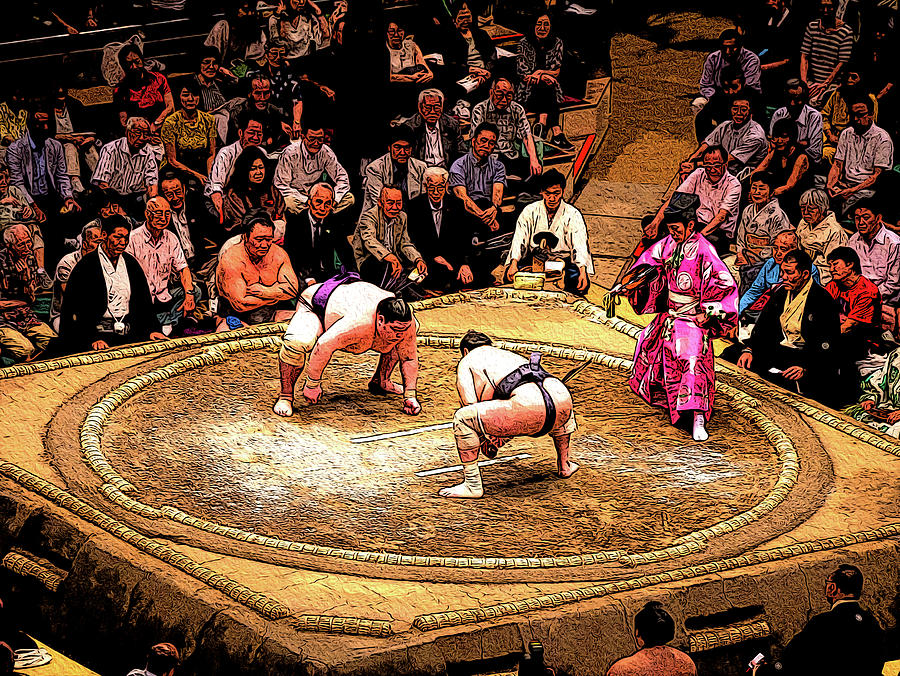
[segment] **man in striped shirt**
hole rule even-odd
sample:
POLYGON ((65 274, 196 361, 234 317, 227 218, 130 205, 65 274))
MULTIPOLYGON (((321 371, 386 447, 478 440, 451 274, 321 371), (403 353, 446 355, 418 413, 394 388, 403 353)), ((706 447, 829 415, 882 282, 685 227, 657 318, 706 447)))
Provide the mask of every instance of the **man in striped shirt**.
POLYGON ((809 85, 811 102, 815 106, 819 106, 827 94, 836 89, 839 83, 837 79, 842 69, 850 59, 852 52, 853 35, 851 27, 837 18, 835 0, 819 0, 820 19, 809 23, 804 34, 801 47, 800 78, 809 85))
POLYGON ((145 118, 133 117, 126 121, 126 135, 101 147, 98 163, 91 178, 91 183, 104 190, 110 189, 125 197, 125 209, 132 217, 139 218, 143 210, 143 197, 154 197, 158 192, 158 164, 152 149, 148 144, 151 135, 150 124, 145 118))

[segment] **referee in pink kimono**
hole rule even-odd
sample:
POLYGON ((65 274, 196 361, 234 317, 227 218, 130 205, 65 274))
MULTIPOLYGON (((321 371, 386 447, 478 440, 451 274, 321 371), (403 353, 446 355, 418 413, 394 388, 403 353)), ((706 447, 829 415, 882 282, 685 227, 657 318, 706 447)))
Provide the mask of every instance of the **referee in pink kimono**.
POLYGON ((663 219, 670 233, 645 250, 629 272, 630 279, 644 282, 627 285, 627 296, 636 313, 657 313, 655 317, 639 336, 629 383, 633 391, 649 403, 667 409, 672 424, 685 423, 691 428, 694 441, 708 440, 706 426, 713 408, 715 387, 713 339, 727 333, 737 322, 738 289, 735 280, 712 246, 699 232, 695 214, 701 200, 694 194, 675 192, 664 210, 663 219))

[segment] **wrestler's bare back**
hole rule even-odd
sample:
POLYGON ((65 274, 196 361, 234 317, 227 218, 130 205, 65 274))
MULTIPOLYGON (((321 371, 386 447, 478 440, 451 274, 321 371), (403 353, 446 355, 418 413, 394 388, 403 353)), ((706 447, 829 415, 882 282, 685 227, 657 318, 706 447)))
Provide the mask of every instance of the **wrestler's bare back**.
POLYGON ((528 363, 528 360, 517 354, 491 346, 483 346, 471 351, 458 362, 457 380, 460 397, 462 404, 468 404, 492 399, 495 387, 497 383, 521 365, 528 363))
MULTIPOLYGON (((376 328, 376 308, 379 302, 395 295, 374 285, 362 282, 341 285, 334 290, 328 300, 325 316, 323 338, 331 333, 339 333, 342 337, 340 350, 355 354, 362 354, 370 349, 383 354, 389 352, 398 344, 395 342, 387 343, 378 339, 376 328)), ((304 300, 311 304, 314 295, 322 285, 315 284, 305 289, 301 295, 304 300)), ((409 329, 415 334, 415 325, 409 329)))

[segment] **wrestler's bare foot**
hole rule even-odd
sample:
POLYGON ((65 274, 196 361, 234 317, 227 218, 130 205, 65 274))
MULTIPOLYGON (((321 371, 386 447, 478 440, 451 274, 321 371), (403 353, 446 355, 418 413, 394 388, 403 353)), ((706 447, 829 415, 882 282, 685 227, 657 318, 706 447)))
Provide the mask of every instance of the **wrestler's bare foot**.
POLYGON ((378 395, 398 395, 403 394, 404 390, 402 386, 389 380, 385 381, 381 381, 374 379, 368 383, 368 388, 371 393, 378 395))
POLYGON ((571 476, 579 469, 579 465, 572 461, 567 461, 567 466, 562 469, 558 468, 558 475, 562 478, 567 478, 571 476))
POLYGON ((473 489, 465 482, 455 486, 441 489, 438 494, 442 497, 451 498, 479 498, 483 497, 483 488, 477 489, 473 489))
POLYGON ((273 407, 273 412, 277 415, 284 417, 290 417, 293 413, 293 408, 292 401, 285 397, 279 397, 273 407))

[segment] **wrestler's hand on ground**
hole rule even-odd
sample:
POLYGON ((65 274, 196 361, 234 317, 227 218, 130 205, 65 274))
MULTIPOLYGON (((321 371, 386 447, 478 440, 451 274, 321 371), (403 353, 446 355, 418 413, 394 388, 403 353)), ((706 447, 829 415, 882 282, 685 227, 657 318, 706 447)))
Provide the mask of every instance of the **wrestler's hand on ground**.
POLYGON ((421 412, 422 408, 417 399, 415 398, 405 398, 403 406, 403 412, 408 415, 417 415, 421 412))
POLYGON ((304 398, 310 403, 314 404, 318 403, 321 397, 322 393, 322 389, 320 385, 313 387, 309 387, 308 385, 304 385, 303 391, 302 393, 304 398))
POLYGON ((875 407, 875 400, 864 400, 859 403, 860 407, 865 411, 872 411, 875 407))
POLYGON ((804 368, 799 366, 791 366, 783 371, 782 375, 786 380, 796 381, 801 379, 805 376, 806 372, 804 368))

